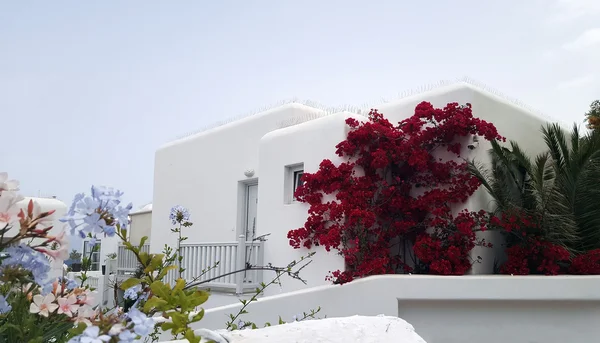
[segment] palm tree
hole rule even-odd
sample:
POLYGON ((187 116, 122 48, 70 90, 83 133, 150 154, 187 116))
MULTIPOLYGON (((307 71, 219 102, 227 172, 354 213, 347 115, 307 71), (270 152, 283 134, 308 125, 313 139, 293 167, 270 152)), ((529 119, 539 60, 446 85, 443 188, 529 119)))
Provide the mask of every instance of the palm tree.
POLYGON ((518 210, 534 215, 541 220, 542 235, 551 242, 562 245, 574 253, 579 253, 600 247, 600 134, 593 132, 588 133, 582 137, 576 125, 568 137, 559 125, 550 124, 542 128, 542 132, 548 151, 540 154, 532 160, 519 146, 516 142, 510 142, 510 147, 502 147, 497 141, 493 141, 490 152, 491 168, 487 169, 480 164, 470 162, 470 171, 481 181, 483 186, 492 197, 497 205, 497 213, 518 210))

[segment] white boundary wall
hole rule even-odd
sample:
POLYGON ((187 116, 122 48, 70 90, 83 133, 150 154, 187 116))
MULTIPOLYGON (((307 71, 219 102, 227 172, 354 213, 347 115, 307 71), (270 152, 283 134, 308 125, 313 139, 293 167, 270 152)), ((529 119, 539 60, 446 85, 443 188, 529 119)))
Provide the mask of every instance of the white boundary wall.
MULTIPOLYGON (((316 287, 263 298, 247 307, 249 314, 241 318, 261 325, 266 322, 276 323, 279 315, 285 320, 290 321, 293 315, 321 306, 320 316, 339 317, 358 315, 372 316, 381 314, 400 317, 413 325, 417 333, 429 343, 535 343, 596 342, 600 336, 600 276, 438 276, 416 275, 384 275, 370 277, 342 285, 316 287)), ((207 310, 203 320, 194 328, 223 329, 229 313, 235 314, 241 305, 237 304, 207 310)), ((167 334, 162 339, 170 339, 167 334)))

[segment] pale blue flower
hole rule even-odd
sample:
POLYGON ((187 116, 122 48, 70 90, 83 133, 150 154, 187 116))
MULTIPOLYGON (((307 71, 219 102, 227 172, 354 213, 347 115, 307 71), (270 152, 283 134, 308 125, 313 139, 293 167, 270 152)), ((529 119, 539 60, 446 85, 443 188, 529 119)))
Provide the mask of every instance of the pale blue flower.
POLYGON ((77 281, 73 280, 66 277, 59 277, 59 282, 64 283, 67 290, 71 290, 77 287, 78 287, 78 285, 77 281))
POLYGON ((122 331, 118 336, 119 340, 120 343, 132 343, 141 342, 137 339, 138 335, 128 330, 124 330, 126 331, 122 331))
POLYGON ((50 282, 45 283, 47 284, 41 285, 41 291, 40 291, 43 296, 47 295, 53 291, 53 284, 50 282))
POLYGON ((96 326, 90 326, 85 329, 83 333, 79 336, 79 341, 77 342, 84 343, 101 343, 110 341, 111 337, 107 335, 101 335, 100 332, 100 328, 96 326))
POLYGON ((9 258, 2 259, 0 267, 0 276, 3 269, 10 266, 15 267, 19 266, 24 269, 29 270, 32 274, 36 283, 41 286, 45 285, 48 278, 48 274, 50 270, 50 261, 45 256, 45 255, 35 250, 23 243, 19 245, 6 248, 3 252, 9 258))
POLYGON ((190 218, 190 214, 187 208, 178 205, 171 208, 171 209, 169 218, 174 226, 178 223, 188 222, 190 218))
POLYGON ((133 286, 124 291, 124 296, 122 296, 126 299, 135 300, 138 298, 138 294, 141 290, 141 285, 138 284, 138 285, 133 286))
POLYGON ((5 314, 11 311, 12 307, 11 306, 6 300, 4 296, 0 294, 0 315, 5 314))
POLYGON ((143 313, 134 307, 135 308, 131 308, 127 314, 129 319, 133 322, 134 326, 134 332, 140 336, 144 337, 151 333, 154 329, 155 323, 153 319, 148 317, 143 313))
POLYGON ((111 188, 96 186, 92 186, 91 191, 91 196, 86 196, 83 194, 77 194, 74 198, 73 202, 66 216, 60 219, 62 222, 66 222, 70 226, 72 235, 78 233, 80 237, 95 236, 102 234, 111 237, 115 235, 117 225, 124 229, 129 223, 128 216, 133 204, 130 204, 124 207, 120 205, 123 193, 117 190, 111 188))

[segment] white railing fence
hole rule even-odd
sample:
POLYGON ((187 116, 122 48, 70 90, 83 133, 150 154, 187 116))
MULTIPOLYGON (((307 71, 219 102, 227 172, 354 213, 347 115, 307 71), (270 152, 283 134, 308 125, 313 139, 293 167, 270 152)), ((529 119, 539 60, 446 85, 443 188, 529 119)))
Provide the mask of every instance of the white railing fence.
POLYGON ((263 241, 248 242, 244 235, 240 235, 237 242, 209 243, 181 244, 181 252, 183 259, 182 266, 185 270, 182 276, 186 281, 202 282, 201 286, 213 289, 220 289, 235 290, 236 293, 240 294, 247 290, 255 290, 262 281, 262 271, 254 270, 245 270, 247 265, 256 266, 263 266, 263 241))
MULTIPOLYGON (((117 254, 117 274, 119 277, 130 276, 135 272, 138 267, 138 261, 134 253, 129 250, 123 245, 119 243, 117 254)), ((150 248, 150 244, 144 244, 141 249, 142 252, 149 252, 150 248)))
MULTIPOLYGON (((263 241, 249 242, 244 235, 240 235, 237 242, 197 243, 186 243, 181 245, 181 254, 183 258, 181 267, 185 269, 181 277, 188 282, 199 283, 200 287, 223 291, 235 291, 238 295, 250 290, 255 290, 263 280, 262 271, 258 270, 244 270, 248 266, 263 266, 263 241)), ((119 246, 118 254, 117 273, 120 276, 130 275, 137 267, 137 261, 134 255, 123 246, 119 246)), ((179 276, 178 270, 172 270, 167 274, 165 281, 172 284, 179 276)), ((149 246, 144 246, 143 251, 149 251, 149 246)))
MULTIPOLYGON (((83 285, 91 287, 97 290, 99 287, 100 283, 99 281, 100 277, 95 275, 99 275, 98 272, 88 272, 88 274, 86 280, 83 285)), ((81 281, 80 277, 82 273, 80 272, 70 272, 66 274, 67 279, 68 278, 74 280, 79 284, 77 285, 81 285, 81 281)))

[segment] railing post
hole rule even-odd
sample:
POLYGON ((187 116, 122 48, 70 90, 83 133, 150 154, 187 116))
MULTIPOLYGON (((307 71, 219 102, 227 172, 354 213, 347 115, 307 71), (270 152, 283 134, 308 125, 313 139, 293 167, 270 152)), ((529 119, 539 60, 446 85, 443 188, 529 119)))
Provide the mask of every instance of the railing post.
MULTIPOLYGON (((236 271, 238 271, 246 268, 246 263, 245 259, 246 251, 246 238, 243 234, 238 237, 236 257, 236 271)), ((237 272, 236 275, 236 294, 239 295, 243 294, 244 272, 237 272)))

